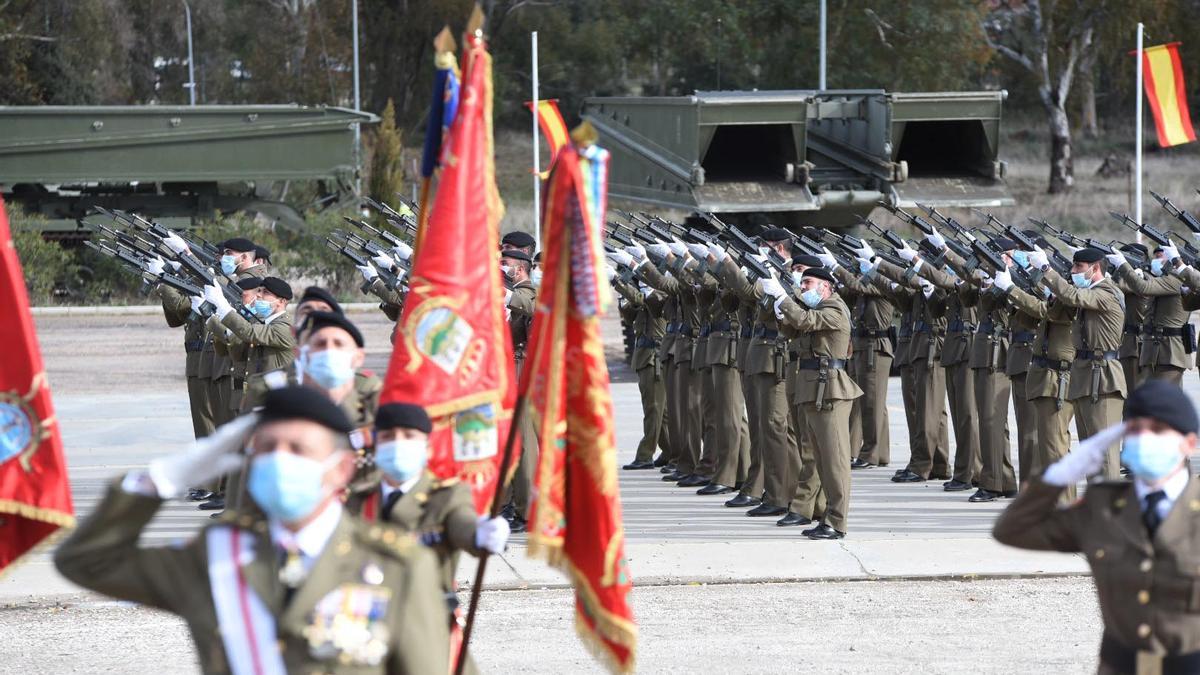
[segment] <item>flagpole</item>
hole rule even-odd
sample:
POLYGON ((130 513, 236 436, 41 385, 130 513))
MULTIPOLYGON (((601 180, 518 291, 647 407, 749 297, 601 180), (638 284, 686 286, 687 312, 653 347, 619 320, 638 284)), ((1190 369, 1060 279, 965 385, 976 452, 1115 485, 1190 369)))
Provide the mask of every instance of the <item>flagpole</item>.
MULTIPOLYGON (((1136 100, 1135 127, 1135 189, 1134 202, 1135 218, 1138 223, 1143 223, 1142 190, 1143 166, 1142 162, 1143 150, 1143 105, 1142 101, 1143 93, 1144 60, 1143 47, 1144 24, 1139 22, 1137 26, 1137 54, 1136 85, 1135 96, 1136 100)), ((1141 242, 1141 234, 1139 230, 1138 239, 1141 242)))
MULTIPOLYGON (((471 591, 468 613, 463 628, 462 641, 454 671, 454 675, 463 675, 468 653, 468 648, 478 607, 487 564, 490 555, 486 550, 479 556, 475 578, 471 591)), ((505 444, 495 490, 489 512, 489 517, 494 518, 499 514, 504 491, 505 477, 511 464, 516 436, 525 410, 525 400, 523 396, 516 401, 505 444)))
POLYGON ((533 217, 535 245, 535 250, 539 252, 541 248, 540 241, 541 232, 540 217, 540 191, 541 187, 540 166, 539 112, 538 107, 539 93, 538 62, 538 32, 534 30, 531 34, 532 84, 532 130, 534 170, 533 174, 534 190, 534 213, 533 217))

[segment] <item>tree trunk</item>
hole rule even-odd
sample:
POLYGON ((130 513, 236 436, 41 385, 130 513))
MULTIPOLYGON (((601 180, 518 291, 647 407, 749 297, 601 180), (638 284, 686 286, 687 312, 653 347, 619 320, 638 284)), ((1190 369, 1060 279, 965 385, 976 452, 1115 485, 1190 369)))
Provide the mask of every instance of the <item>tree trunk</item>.
POLYGON ((1055 194, 1070 191, 1073 185, 1073 159, 1069 121, 1064 107, 1053 102, 1044 103, 1048 117, 1051 145, 1049 186, 1048 193, 1055 194))
POLYGON ((1081 118, 1082 132, 1086 138, 1094 139, 1099 137, 1096 107, 1094 64, 1096 60, 1096 51, 1094 46, 1086 52, 1080 64, 1081 109, 1081 118))

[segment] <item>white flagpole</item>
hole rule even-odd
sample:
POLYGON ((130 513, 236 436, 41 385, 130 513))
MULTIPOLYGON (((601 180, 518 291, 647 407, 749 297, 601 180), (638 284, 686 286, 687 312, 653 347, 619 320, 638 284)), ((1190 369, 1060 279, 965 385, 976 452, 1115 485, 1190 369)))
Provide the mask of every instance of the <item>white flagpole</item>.
POLYGON ((532 75, 532 124, 534 173, 533 177, 534 187, 534 213, 533 218, 534 230, 533 234, 536 244, 536 250, 540 251, 541 247, 540 242, 540 190, 541 186, 540 171, 540 141, 538 120, 539 116, 538 106, 539 94, 538 65, 538 34, 535 30, 531 35, 532 75))
POLYGON ((1138 223, 1142 223, 1143 210, 1142 205, 1142 189, 1143 167, 1142 163, 1143 147, 1143 44, 1144 25, 1139 22, 1137 28, 1136 106, 1135 161, 1135 195, 1134 200, 1135 218, 1138 223))

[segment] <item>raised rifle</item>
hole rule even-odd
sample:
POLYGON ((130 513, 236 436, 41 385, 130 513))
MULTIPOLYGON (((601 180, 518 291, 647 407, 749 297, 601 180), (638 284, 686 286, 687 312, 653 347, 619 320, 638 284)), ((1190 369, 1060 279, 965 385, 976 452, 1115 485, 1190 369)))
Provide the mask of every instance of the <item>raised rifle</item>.
POLYGON ((1170 200, 1150 189, 1151 196, 1170 214, 1184 224, 1193 233, 1200 233, 1200 222, 1191 214, 1188 211, 1177 208, 1170 200))
MULTIPOLYGON (((1159 247, 1174 245, 1168 233, 1145 223, 1138 223, 1126 214, 1110 211, 1110 216, 1134 230, 1143 233, 1159 247)), ((1176 247, 1184 264, 1192 265, 1196 260, 1195 256, 1185 249, 1176 247)), ((1182 240, 1185 245, 1187 240, 1182 240)))
POLYGON ((881 199, 877 204, 905 222, 917 228, 926 234, 932 234, 936 228, 924 218, 910 214, 898 207, 894 206, 881 199))
MULTIPOLYGON (((343 248, 360 251, 368 256, 393 253, 375 242, 362 238, 355 234, 334 229, 326 240, 341 249, 343 248)), ((379 278, 390 290, 397 290, 401 287, 405 274, 395 274, 389 269, 380 269, 376 267, 379 278)), ((355 263, 360 266, 368 263, 367 259, 361 256, 357 256, 363 263, 355 263)), ((365 289, 369 289, 370 285, 364 282, 365 289)), ((353 259, 346 255, 348 259, 353 259)))

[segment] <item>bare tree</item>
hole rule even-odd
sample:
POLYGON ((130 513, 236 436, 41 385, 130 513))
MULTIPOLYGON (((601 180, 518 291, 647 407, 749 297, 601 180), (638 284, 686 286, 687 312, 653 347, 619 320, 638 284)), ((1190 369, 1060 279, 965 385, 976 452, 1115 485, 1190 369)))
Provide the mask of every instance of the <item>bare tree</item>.
POLYGON ((1075 74, 1085 53, 1091 48, 1095 35, 1095 25, 1103 6, 1103 0, 1049 0, 1044 8, 1041 0, 993 0, 993 7, 984 20, 984 32, 991 47, 1029 72, 1035 80, 1040 101, 1046 114, 1050 132, 1050 171, 1048 193, 1068 192, 1073 184, 1073 165, 1071 127, 1066 105, 1075 74))

